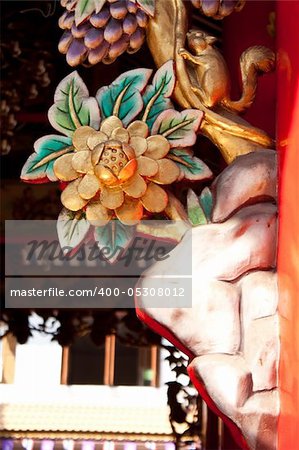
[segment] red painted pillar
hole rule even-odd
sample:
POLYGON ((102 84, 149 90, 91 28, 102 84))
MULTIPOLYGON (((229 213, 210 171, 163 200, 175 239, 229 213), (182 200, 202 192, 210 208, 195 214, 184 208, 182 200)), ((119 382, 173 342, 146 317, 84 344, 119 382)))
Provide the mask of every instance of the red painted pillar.
POLYGON ((278 115, 277 119, 278 129, 278 146, 280 159, 279 172, 279 235, 278 258, 280 327, 281 341, 281 355, 279 371, 279 383, 281 408, 278 431, 278 450, 295 450, 299 448, 299 1, 278 0, 277 8, 278 81, 277 87, 278 93, 278 115))
MULTIPOLYGON (((240 98, 241 92, 240 66, 239 59, 243 51, 252 46, 263 45, 275 51, 275 39, 271 25, 271 19, 275 13, 275 1, 271 0, 260 0, 254 1, 248 0, 241 12, 232 14, 223 20, 223 51, 231 74, 232 84, 232 97, 236 99, 240 98)), ((276 73, 272 72, 260 77, 258 81, 258 87, 255 100, 253 104, 244 116, 249 123, 264 130, 274 138, 275 134, 275 118, 276 100, 275 91, 276 73)))
MULTIPOLYGON (((275 39, 270 26, 271 22, 271 18, 275 12, 275 0, 264 0, 252 1, 248 0, 241 12, 232 14, 223 20, 223 52, 228 65, 231 76, 232 84, 232 98, 236 99, 241 96, 240 57, 243 51, 252 46, 259 45, 263 45, 275 51, 275 39)), ((269 133, 271 137, 275 138, 275 126, 276 94, 275 96, 276 73, 272 72, 258 79, 258 87, 255 100, 252 106, 246 113, 244 117, 249 123, 260 128, 269 133)), ((241 448, 235 442, 228 427, 224 426, 223 450, 237 450, 241 448)), ((294 450, 286 448, 283 450, 294 450)))

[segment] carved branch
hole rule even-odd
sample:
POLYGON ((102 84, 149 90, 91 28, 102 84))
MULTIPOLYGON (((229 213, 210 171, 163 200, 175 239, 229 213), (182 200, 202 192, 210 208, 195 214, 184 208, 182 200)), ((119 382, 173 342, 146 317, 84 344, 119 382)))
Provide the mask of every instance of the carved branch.
POLYGON ((237 156, 257 150, 261 147, 267 148, 273 147, 274 143, 272 139, 263 131, 252 126, 238 116, 228 112, 224 107, 218 107, 217 111, 213 111, 205 106, 200 100, 192 88, 191 78, 191 74, 186 62, 179 51, 185 46, 185 41, 188 30, 189 15, 187 7, 183 0, 169 0, 168 2, 158 1, 156 5, 156 10, 155 17, 150 20, 148 30, 148 45, 158 68, 169 59, 174 59, 176 67, 177 77, 177 81, 174 93, 174 97, 179 104, 185 108, 195 108, 204 112, 204 118, 201 128, 203 134, 210 138, 213 143, 219 148, 227 162, 231 162, 237 156))

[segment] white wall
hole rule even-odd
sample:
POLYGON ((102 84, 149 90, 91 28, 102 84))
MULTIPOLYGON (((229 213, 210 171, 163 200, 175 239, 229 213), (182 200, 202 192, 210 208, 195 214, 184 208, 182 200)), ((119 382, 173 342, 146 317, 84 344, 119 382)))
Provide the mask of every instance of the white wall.
MULTIPOLYGON (((45 386, 49 387, 58 386, 60 383, 61 361, 62 355, 62 347, 56 342, 51 340, 51 335, 43 335, 37 332, 34 332, 32 337, 30 337, 27 343, 23 345, 18 344, 16 350, 15 384, 19 386, 23 386, 27 388, 36 388, 45 386)), ((33 315, 30 321, 33 325, 38 325, 39 321, 38 316, 33 315)))

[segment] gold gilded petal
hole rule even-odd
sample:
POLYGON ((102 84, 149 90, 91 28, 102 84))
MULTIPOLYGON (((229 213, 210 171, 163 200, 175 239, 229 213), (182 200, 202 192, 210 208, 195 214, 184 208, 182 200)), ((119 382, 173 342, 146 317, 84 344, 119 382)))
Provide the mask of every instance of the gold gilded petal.
POLYGON ((142 219, 143 215, 143 208, 142 204, 140 200, 134 199, 129 197, 125 197, 124 203, 121 207, 116 209, 115 212, 117 217, 123 224, 128 225, 132 225, 138 222, 142 219))
POLYGON ((130 138, 130 144, 133 148, 136 156, 137 157, 141 155, 146 152, 148 147, 147 142, 147 141, 145 138, 137 136, 134 136, 130 138))
POLYGON ((137 159, 138 167, 138 172, 140 175, 147 176, 154 176, 158 171, 158 165, 156 161, 147 157, 143 156, 141 156, 137 159))
POLYGON ((64 206, 68 209, 72 211, 77 211, 81 209, 87 204, 87 200, 86 200, 82 198, 81 197, 78 192, 78 187, 81 181, 81 178, 80 178, 68 184, 68 185, 63 191, 61 195, 61 201, 64 206))
POLYGON ((104 187, 101 192, 100 197, 101 203, 107 208, 111 209, 115 209, 119 207, 123 204, 124 200, 124 195, 123 190, 104 187))
POLYGON ((119 128, 116 128, 112 131, 111 136, 112 139, 115 139, 123 143, 128 143, 129 141, 129 136, 130 138, 128 131, 122 127, 117 127, 119 128))
POLYGON ((138 198, 144 195, 145 192, 147 188, 147 185, 143 178, 138 174, 135 174, 131 180, 129 182, 122 186, 122 190, 123 189, 125 193, 134 198, 138 198))
POLYGON ((98 145, 107 141, 108 140, 108 136, 104 133, 101 131, 97 131, 89 136, 87 140, 87 144, 88 148, 92 150, 93 149, 98 145))
POLYGON ((158 170, 157 174, 155 176, 151 177, 151 180, 159 184, 170 184, 177 180, 178 176, 179 178, 180 171, 177 165, 172 161, 168 159, 165 158, 157 161, 159 167, 158 170))
POLYGON ((85 199, 90 199, 94 197, 100 188, 100 182, 98 178, 95 175, 91 174, 87 174, 85 175, 84 175, 78 187, 78 191, 80 196, 85 199))
POLYGON ((140 137, 147 138, 149 134, 149 129, 146 123, 142 121, 138 120, 137 120, 133 122, 127 127, 127 130, 129 133, 131 137, 136 136, 140 137))
POLYGON ((155 135, 148 138, 147 139, 147 145, 148 147, 144 155, 153 159, 160 159, 167 155, 170 149, 170 145, 166 138, 160 135, 155 135))
POLYGON ((98 144, 91 152, 91 159, 92 163, 94 166, 98 164, 99 161, 101 156, 104 149, 104 144, 102 143, 100 144, 98 144))
POLYGON ((121 150, 122 148, 122 143, 119 141, 115 139, 112 139, 110 138, 105 145, 105 149, 116 149, 121 150))
POLYGON ((87 141, 89 137, 98 132, 89 126, 83 126, 78 128, 77 128, 74 133, 72 138, 73 144, 76 150, 79 151, 84 150, 88 150, 88 148, 87 141))
POLYGON ((59 158, 55 160, 53 167, 54 172, 58 179, 62 181, 71 181, 79 177, 81 175, 72 168, 72 162, 73 154, 66 154, 59 157, 59 158))
POLYGON ((118 117, 114 116, 110 116, 103 121, 101 125, 100 130, 101 131, 107 135, 109 138, 111 135, 111 134, 115 128, 118 128, 123 126, 121 121, 118 117))
POLYGON ((127 157, 129 160, 135 158, 135 152, 132 146, 126 143, 123 143, 122 145, 122 149, 125 153, 127 157))
POLYGON ((164 189, 154 183, 150 183, 147 188, 146 192, 142 198, 141 199, 142 203, 146 210, 150 212, 157 213, 164 211, 168 203, 168 196, 164 189))
POLYGON ((118 183, 118 179, 109 168, 99 164, 94 169, 96 176, 105 184, 109 186, 113 185, 118 183))
POLYGON ((72 165, 75 170, 80 173, 86 173, 94 169, 93 168, 93 167, 91 159, 91 154, 90 150, 83 150, 79 152, 74 154, 72 160, 72 165))
POLYGON ((137 160, 135 159, 131 159, 126 165, 126 166, 121 169, 118 175, 118 179, 122 182, 126 182, 127 181, 133 176, 137 169, 137 160))
POLYGON ((102 205, 100 201, 95 201, 97 202, 90 202, 87 207, 86 210, 86 217, 89 222, 94 226, 102 226, 107 224, 110 220, 112 216, 112 211, 110 211, 102 205))

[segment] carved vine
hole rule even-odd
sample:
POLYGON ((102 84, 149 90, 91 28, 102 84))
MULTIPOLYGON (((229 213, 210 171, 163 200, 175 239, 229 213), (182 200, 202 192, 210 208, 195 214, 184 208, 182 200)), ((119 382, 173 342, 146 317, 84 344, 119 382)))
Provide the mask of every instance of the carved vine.
MULTIPOLYGON (((155 16, 150 20, 147 37, 148 44, 155 61, 158 67, 169 59, 174 59, 176 64, 177 80, 174 96, 176 100, 182 107, 199 109, 204 112, 204 119, 201 126, 201 130, 221 151, 227 162, 231 162, 236 156, 250 152, 262 147, 268 148, 273 146, 273 141, 265 132, 252 126, 227 109, 228 102, 224 105, 214 99, 206 104, 198 94, 198 88, 203 89, 203 94, 208 96, 208 91, 216 90, 215 81, 217 67, 220 68, 220 80, 222 87, 228 84, 228 76, 223 58, 219 52, 212 47, 212 41, 208 45, 208 51, 205 56, 205 65, 203 69, 205 75, 210 71, 215 70, 204 88, 199 86, 197 80, 194 83, 194 70, 186 60, 186 54, 183 50, 186 45, 186 38, 196 48, 196 41, 192 32, 188 34, 190 20, 187 6, 183 0, 171 0, 167 2, 157 2, 155 16), (196 85, 197 91, 193 90, 196 85), (216 66, 213 67, 216 59, 216 66)), ((263 47, 255 47, 247 50, 241 63, 243 67, 243 79, 251 77, 250 87, 251 99, 248 106, 253 102, 256 86, 256 77, 258 69, 266 72, 272 69, 274 64, 274 54, 269 50, 263 47)), ((202 37, 202 41, 206 40, 202 37)))

